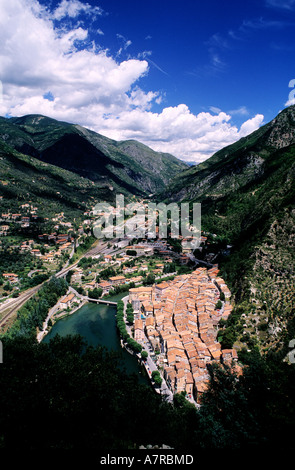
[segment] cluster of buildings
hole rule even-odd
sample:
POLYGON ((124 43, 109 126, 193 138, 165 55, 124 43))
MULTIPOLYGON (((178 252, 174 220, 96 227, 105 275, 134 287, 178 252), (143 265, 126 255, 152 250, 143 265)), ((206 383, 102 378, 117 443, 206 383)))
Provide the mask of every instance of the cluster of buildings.
POLYGON ((163 369, 163 377, 173 393, 177 393, 185 391, 187 395, 198 400, 207 387, 209 379, 207 364, 213 361, 222 362, 237 361, 237 354, 235 350, 221 350, 221 346, 217 339, 218 324, 221 318, 226 319, 231 311, 232 307, 229 301, 231 293, 222 278, 218 276, 218 267, 207 269, 201 267, 189 274, 176 276, 172 281, 162 282, 151 287, 142 287, 129 289, 129 300, 132 304, 136 317, 134 325, 134 336, 136 341, 141 342, 146 335, 158 357, 158 365, 163 369), (220 309, 215 308, 222 291, 225 299, 220 309))
POLYGON ((112 254, 105 254, 103 259, 101 259, 101 255, 97 256, 100 258, 98 271, 94 270, 90 275, 91 279, 83 282, 83 277, 85 273, 83 269, 79 267, 75 268, 71 278, 71 282, 79 284, 87 291, 96 288, 101 288, 103 291, 102 295, 108 294, 114 287, 132 283, 138 285, 142 283, 144 279, 144 275, 153 274, 156 278, 163 275, 165 266, 168 264, 173 262, 170 251, 170 257, 165 257, 162 262, 160 258, 151 269, 148 262, 136 261, 134 265, 128 263, 136 258, 125 253, 129 250, 137 251, 136 252, 139 257, 143 255, 147 257, 154 253, 154 249, 152 245, 145 244, 141 245, 137 245, 127 246, 125 251, 121 252, 120 255, 112 254), (116 273, 112 276, 109 276, 107 280, 96 281, 97 274, 99 277, 99 271, 111 266, 116 273))

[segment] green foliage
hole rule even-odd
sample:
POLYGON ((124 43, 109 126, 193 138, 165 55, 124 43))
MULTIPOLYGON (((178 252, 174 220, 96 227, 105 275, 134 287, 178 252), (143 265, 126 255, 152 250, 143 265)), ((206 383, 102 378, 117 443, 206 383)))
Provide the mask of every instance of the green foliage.
POLYGON ((154 370, 153 372, 152 370, 152 378, 156 385, 159 386, 162 384, 162 379, 158 370, 154 370))
POLYGON ((132 256, 136 256, 137 254, 136 250, 126 250, 126 255, 132 256))
POLYGON ((0 165, 4 178, 17 183, 3 188, 3 192, 11 199, 16 196, 24 198, 28 192, 46 200, 47 206, 51 208, 60 204, 71 210, 74 214, 78 211, 85 208, 85 201, 91 197, 104 201, 113 201, 115 193, 134 194, 142 195, 163 189, 169 180, 181 170, 188 166, 171 155, 155 152, 147 147, 134 141, 116 142, 86 129, 81 130, 70 124, 53 120, 43 116, 37 116, 37 120, 28 115, 21 118, 1 119, 0 124, 0 134, 5 135, 7 143, 0 143, 6 158, 5 162, 0 165), (22 142, 21 149, 29 155, 24 155, 17 152, 22 142), (114 192, 109 188, 110 184, 114 188, 114 192), (22 171, 23 179, 19 178, 22 171), (34 186, 30 183, 34 180, 34 186))
POLYGON ((218 300, 215 306, 215 309, 221 309, 222 308, 222 304, 221 300, 218 300))
POLYGON ((29 253, 21 253, 16 249, 11 249, 4 241, 2 251, 0 251, 0 275, 6 272, 12 272, 21 276, 25 276, 26 272, 26 269, 28 266, 33 267, 36 261, 34 257, 29 253))
MULTIPOLYGON (((6 358, 1 366, 0 385, 0 440, 2 449, 26 449, 37 450, 68 449, 73 450, 77 448, 85 450, 125 449, 135 445, 165 443, 177 450, 255 450, 269 451, 275 448, 279 451, 293 450, 293 432, 295 421, 294 395, 295 391, 295 374, 294 365, 288 365, 275 355, 263 358, 256 350, 251 353, 242 350, 239 356, 246 366, 240 378, 228 367, 214 364, 209 366, 210 380, 208 391, 203 394, 202 406, 198 409, 186 401, 183 393, 175 395, 173 404, 168 403, 146 386, 139 385, 134 376, 126 376, 119 368, 119 356, 101 347, 94 348, 86 345, 78 335, 62 338, 57 335, 48 343, 40 343, 23 336, 2 338, 6 358), (77 433, 77 429, 83 429, 83 433, 77 433)), ((160 374, 153 373, 154 379, 160 374)))
POLYGON ((143 350, 142 352, 141 350, 141 358, 144 360, 146 360, 148 356, 148 355, 147 351, 143 350))
POLYGON ((0 419, 0 436, 1 448, 8 450, 28 449, 37 451, 58 449, 94 451, 109 449, 128 449, 135 445, 164 442, 172 445, 174 429, 169 430, 170 415, 173 411, 168 404, 162 403, 159 397, 149 388, 139 384, 135 377, 125 375, 119 368, 119 356, 100 347, 94 348, 86 346, 80 337, 61 338, 57 336, 49 344, 32 342, 24 338, 6 339, 4 344, 5 354, 5 362, 1 368, 0 387, 2 391, 0 395, 1 414, 0 419), (83 429, 82 433, 76 431, 83 429))
POLYGON ((142 346, 138 343, 132 338, 129 336, 127 339, 127 345, 137 353, 140 353, 142 350, 142 346))
POLYGON ((89 290, 88 292, 88 296, 91 298, 95 299, 99 299, 101 296, 103 292, 103 289, 99 288, 94 288, 93 290, 89 290))
POLYGON ((16 320, 8 330, 5 335, 11 338, 18 337, 17 336, 34 338, 36 335, 36 328, 42 328, 42 325, 46 318, 49 310, 51 308, 56 304, 60 297, 66 294, 68 285, 64 279, 52 277, 49 281, 42 286, 36 294, 21 307, 18 311, 16 320))
POLYGON ((98 280, 102 279, 105 280, 110 279, 108 278, 116 275, 116 272, 114 268, 110 267, 109 267, 107 268, 106 268, 101 271, 100 270, 99 276, 97 280, 100 279, 98 280))
POLYGON ((155 283, 155 275, 151 273, 150 273, 145 277, 147 278, 143 279, 143 285, 151 285, 155 283))
POLYGON ((38 285, 42 283, 48 279, 49 277, 50 276, 46 273, 40 273, 42 274, 37 274, 35 275, 30 278, 29 277, 25 280, 24 285, 26 287, 33 287, 38 285))
POLYGON ((253 448, 271 449, 273 445, 276 449, 292 449, 292 428, 295 422, 295 410, 294 403, 291 397, 295 389, 295 373, 294 366, 288 366, 276 357, 270 358, 264 358, 255 350, 250 353, 244 352, 240 356, 247 367, 244 368, 243 375, 238 379, 236 375, 229 367, 212 364, 209 368, 211 378, 209 389, 204 395, 199 415, 199 426, 198 433, 201 437, 202 446, 222 449, 253 448))

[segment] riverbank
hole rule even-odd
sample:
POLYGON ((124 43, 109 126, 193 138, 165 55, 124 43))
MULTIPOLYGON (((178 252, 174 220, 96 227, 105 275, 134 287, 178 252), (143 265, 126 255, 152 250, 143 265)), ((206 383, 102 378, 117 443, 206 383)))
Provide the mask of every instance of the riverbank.
POLYGON ((46 319, 42 326, 43 326, 42 330, 37 333, 37 342, 41 342, 44 337, 50 332, 53 326, 59 319, 64 318, 74 313, 87 303, 87 301, 86 300, 81 302, 81 303, 70 310, 67 310, 63 311, 56 315, 56 314, 59 310, 60 302, 59 300, 56 305, 51 309, 50 310, 46 319), (52 324, 51 326, 48 326, 49 320, 51 320, 52 324))
MULTIPOLYGON (((125 348, 128 353, 136 357, 139 363, 143 366, 150 381, 155 391, 159 394, 165 397, 168 402, 173 402, 173 395, 162 375, 153 358, 151 355, 152 351, 152 346, 144 334, 144 341, 139 343, 142 347, 142 351, 146 351, 147 355, 146 359, 142 359, 141 353, 137 353, 131 349, 121 340, 121 346, 125 348), (152 373, 155 371, 159 371, 161 376, 162 382, 160 387, 156 385, 152 377, 152 373)), ((127 305, 129 298, 129 294, 121 299, 124 304, 124 316, 126 320, 126 311, 127 305)), ((133 337, 132 331, 132 327, 125 320, 127 331, 131 338, 133 337)))

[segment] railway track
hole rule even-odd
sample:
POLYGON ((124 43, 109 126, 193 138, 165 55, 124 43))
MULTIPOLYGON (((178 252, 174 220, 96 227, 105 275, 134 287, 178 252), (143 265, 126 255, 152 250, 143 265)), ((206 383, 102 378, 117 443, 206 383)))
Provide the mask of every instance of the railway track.
MULTIPOLYGON (((0 305, 0 318, 2 313, 7 312, 0 320, 0 328, 10 319, 12 315, 16 313, 18 309, 28 301, 32 296, 38 292, 38 291, 46 281, 42 282, 44 283, 38 285, 31 288, 27 291, 23 292, 19 297, 12 300, 7 304, 0 305)), ((96 246, 89 249, 88 252, 84 253, 83 256, 90 256, 96 254, 102 253, 105 248, 104 244, 99 246, 96 246)), ((78 261, 71 265, 61 269, 55 276, 59 278, 65 276, 70 270, 74 268, 78 265, 78 261)))
POLYGON ((24 293, 18 298, 15 299, 8 304, 7 304, 0 306, 0 314, 6 311, 8 312, 0 319, 0 328, 16 311, 34 295, 39 289, 42 285, 42 284, 39 285, 32 288, 28 291, 24 293))

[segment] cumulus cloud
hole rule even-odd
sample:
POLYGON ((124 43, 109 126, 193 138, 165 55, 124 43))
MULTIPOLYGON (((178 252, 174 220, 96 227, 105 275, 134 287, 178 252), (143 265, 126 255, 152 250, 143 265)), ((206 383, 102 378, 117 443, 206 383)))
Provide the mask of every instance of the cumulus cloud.
POLYGON ((248 120, 242 124, 239 132, 239 136, 242 137, 243 137, 251 133, 257 129, 262 125, 264 117, 262 114, 258 114, 253 118, 248 120))
MULTIPOLYGON (((158 112, 153 111, 154 107, 163 104, 163 94, 156 90, 145 91, 140 88, 140 79, 149 73, 149 67, 151 51, 146 51, 135 58, 121 60, 118 56, 112 57, 109 52, 89 40, 89 31, 82 23, 73 21, 81 14, 101 15, 101 9, 77 0, 62 0, 55 10, 51 11, 34 0, 0 0, 0 59, 1 81, 3 85, 3 95, 0 101, 0 114, 14 116, 37 113, 85 126, 109 137, 119 140, 136 139, 150 146, 154 149, 171 153, 180 158, 192 161, 202 161, 224 146, 232 143, 260 126, 264 116, 258 115, 244 122, 239 129, 231 123, 231 114, 222 112, 218 107, 211 107, 213 114, 205 112, 194 115, 186 104, 170 107, 164 107, 158 112)), ((131 41, 117 35, 126 50, 131 45, 131 41)))
POLYGON ((56 20, 60 20, 66 17, 75 18, 82 12, 86 14, 97 15, 102 15, 102 9, 97 6, 92 6, 87 3, 83 3, 78 0, 62 0, 58 7, 53 11, 52 18, 56 20))
POLYGON ((293 80, 290 80, 289 85, 290 88, 294 88, 290 91, 289 95, 288 100, 285 104, 285 106, 295 105, 295 79, 291 79, 293 80))

